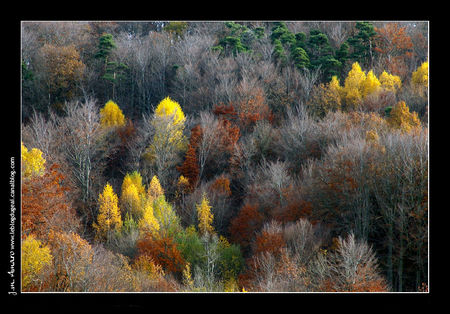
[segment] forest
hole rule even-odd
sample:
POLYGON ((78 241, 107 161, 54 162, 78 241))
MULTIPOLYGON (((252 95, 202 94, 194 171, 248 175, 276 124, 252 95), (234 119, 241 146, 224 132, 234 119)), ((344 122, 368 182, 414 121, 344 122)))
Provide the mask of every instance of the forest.
POLYGON ((428 21, 271 21, 21 21, 21 292, 128 292, 241 293, 286 292, 428 292, 429 277, 428 216, 428 21))

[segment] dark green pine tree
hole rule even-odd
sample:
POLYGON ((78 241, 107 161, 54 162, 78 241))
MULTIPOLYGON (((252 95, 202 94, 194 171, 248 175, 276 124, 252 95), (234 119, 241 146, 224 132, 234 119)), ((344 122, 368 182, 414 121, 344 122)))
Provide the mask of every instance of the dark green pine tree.
POLYGON ((274 42, 274 48, 273 55, 275 60, 279 62, 281 66, 285 66, 287 63, 288 58, 287 57, 286 53, 282 44, 280 40, 279 39, 275 39, 274 42))
POLYGON ((309 68, 310 66, 310 61, 309 57, 307 53, 303 48, 299 47, 295 47, 291 52, 291 56, 294 62, 294 64, 298 69, 302 69, 309 68))
POLYGON ((112 99, 115 99, 115 94, 116 86, 122 79, 126 78, 126 75, 129 68, 126 64, 119 62, 108 62, 106 66, 105 74, 101 77, 104 79, 108 81, 112 84, 112 99))
POLYGON ((347 41, 351 48, 351 52, 349 56, 352 60, 357 61, 360 65, 371 68, 373 67, 375 45, 373 40, 377 33, 376 32, 373 25, 369 22, 357 22, 356 25, 357 32, 354 36, 350 37, 347 41))
POLYGON ((342 63, 337 59, 335 57, 333 49, 330 44, 327 36, 322 32, 318 30, 311 30, 309 38, 306 44, 310 58, 310 69, 316 69, 320 68, 322 72, 322 80, 329 81, 333 75, 338 75, 339 71, 342 67, 342 63))
POLYGON ((347 42, 343 42, 339 48, 339 49, 335 51, 335 58, 340 62, 341 66, 336 75, 340 78, 342 78, 345 74, 344 72, 346 63, 349 58, 349 46, 347 42))
POLYGON ((99 41, 97 53, 95 54, 95 58, 101 59, 104 60, 105 64, 107 63, 109 55, 114 48, 116 48, 116 45, 112 35, 110 34, 104 34, 100 37, 99 41))

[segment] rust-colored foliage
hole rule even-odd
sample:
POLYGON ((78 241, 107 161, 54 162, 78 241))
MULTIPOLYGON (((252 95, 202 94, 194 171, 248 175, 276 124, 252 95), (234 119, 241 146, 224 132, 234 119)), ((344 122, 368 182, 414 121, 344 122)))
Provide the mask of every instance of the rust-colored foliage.
POLYGON ((197 156, 196 149, 189 144, 188 149, 185 156, 185 160, 181 166, 177 166, 177 170, 186 178, 188 179, 189 185, 189 189, 192 190, 196 185, 198 181, 199 177, 199 169, 198 160, 197 156))
POLYGON ((357 188, 357 184, 355 179, 351 176, 352 170, 354 166, 353 162, 349 160, 344 159, 336 161, 336 165, 334 167, 326 168, 324 169, 328 176, 328 180, 326 184, 329 190, 333 193, 336 193, 337 198, 345 198, 344 192, 349 193, 357 188))
POLYGON ((224 144, 226 151, 231 152, 234 148, 234 146, 237 142, 240 136, 240 130, 238 126, 233 126, 230 121, 224 120, 223 123, 224 134, 225 136, 223 139, 224 144))
POLYGON ((258 234, 255 240, 254 254, 257 255, 257 254, 265 252, 278 256, 280 253, 281 248, 285 247, 286 245, 281 232, 273 233, 264 230, 259 234, 258 234))
POLYGON ((38 239, 46 239, 51 229, 58 231, 77 228, 79 222, 76 218, 76 214, 65 194, 69 189, 62 184, 65 178, 63 174, 59 171, 59 164, 53 164, 50 168, 46 170, 43 176, 37 176, 23 181, 22 188, 22 235, 24 236, 33 233, 38 239))
POLYGON ((314 222, 311 217, 312 211, 312 206, 311 202, 295 198, 291 198, 287 203, 282 209, 278 216, 272 217, 283 223, 291 222, 295 222, 301 218, 308 218, 314 225, 314 222))
POLYGON ((220 119, 219 129, 218 146, 219 150, 228 153, 232 153, 238 140, 240 136, 240 128, 229 120, 225 118, 220 119))
POLYGON ((264 91, 260 88, 255 88, 251 93, 251 95, 240 101, 237 105, 239 113, 238 114, 240 124, 243 129, 247 129, 255 124, 257 121, 265 119, 271 123, 273 120, 273 116, 271 111, 267 103, 264 95, 264 91))
POLYGON ((200 171, 198 162, 197 151, 198 146, 200 143, 202 135, 202 129, 200 125, 196 125, 198 126, 193 127, 191 131, 191 135, 189 145, 188 143, 188 148, 185 155, 185 160, 181 166, 177 166, 177 170, 186 178, 188 179, 189 183, 189 187, 191 190, 195 188, 199 178, 199 173, 200 171))
POLYGON ((230 105, 218 105, 214 106, 213 113, 218 116, 224 119, 235 121, 237 117, 238 114, 232 104, 228 104, 230 105))
POLYGON ((232 195, 231 194, 230 186, 230 182, 228 178, 223 175, 219 176, 214 182, 211 187, 214 191, 216 191, 221 194, 228 196, 232 195))
POLYGON ((240 128, 236 125, 237 119, 238 114, 232 104, 227 105, 221 105, 215 106, 213 110, 214 114, 218 116, 220 120, 220 125, 221 135, 220 140, 222 145, 226 151, 231 151, 234 145, 239 138, 240 134, 240 128))
POLYGON ((196 125, 191 129, 191 133, 190 140, 189 144, 193 147, 197 149, 200 142, 202 138, 203 131, 200 125, 196 125))
POLYGON ((162 266, 164 270, 169 272, 176 273, 181 273, 185 264, 185 262, 172 237, 168 236, 165 236, 158 238, 148 235, 148 236, 138 241, 137 246, 139 255, 146 255, 150 257, 155 263, 162 266))
POLYGON ((327 278, 321 282, 319 290, 326 292, 389 292, 389 290, 385 280, 381 277, 379 277, 368 279, 365 277, 367 276, 360 271, 364 268, 358 265, 357 277, 354 281, 343 286, 336 284, 335 278, 327 278))
POLYGON ((262 226, 264 219, 263 215, 258 211, 258 207, 256 204, 252 204, 246 203, 241 209, 239 213, 231 222, 230 228, 231 238, 232 241, 240 244, 242 248, 248 248, 253 239, 255 234, 262 226))
POLYGON ((233 152, 235 151, 237 143, 241 135, 240 131, 240 127, 237 125, 238 121, 237 117, 238 113, 235 111, 234 106, 231 104, 227 106, 223 105, 215 106, 213 111, 219 118, 218 133, 216 145, 216 153, 221 154, 227 156, 229 165, 233 162, 233 152))
POLYGON ((121 146, 126 146, 127 142, 135 136, 136 132, 136 130, 133 123, 130 119, 127 119, 125 125, 118 128, 117 129, 117 134, 119 137, 121 141, 121 146))
POLYGON ((58 108, 64 100, 68 100, 74 97, 77 90, 77 83, 84 73, 86 67, 81 59, 80 54, 75 45, 61 46, 57 46, 45 43, 40 49, 40 54, 43 59, 43 63, 46 87, 58 103, 59 104, 53 103, 58 108))
POLYGON ((385 280, 381 278, 379 278, 372 280, 368 281, 356 282, 350 286, 349 292, 387 292, 389 291, 386 284, 385 280))
POLYGON ((374 28, 377 33, 376 39, 376 46, 375 50, 384 57, 384 58, 388 71, 405 79, 408 69, 407 65, 409 60, 413 57, 413 43, 411 37, 407 34, 406 27, 400 27, 398 23, 386 23, 383 28, 374 28))

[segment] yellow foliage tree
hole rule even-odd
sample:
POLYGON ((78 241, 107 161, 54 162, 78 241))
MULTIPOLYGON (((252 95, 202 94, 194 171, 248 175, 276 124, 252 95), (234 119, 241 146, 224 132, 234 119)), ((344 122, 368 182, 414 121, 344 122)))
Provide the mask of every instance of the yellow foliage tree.
POLYGON ((160 226, 157 219, 155 217, 153 207, 153 202, 149 200, 147 200, 144 206, 143 215, 138 224, 139 229, 142 235, 148 233, 155 235, 159 230, 160 226))
POLYGON ((155 133, 153 144, 157 145, 161 144, 166 145, 171 144, 175 146, 176 148, 181 149, 185 146, 183 134, 185 116, 179 104, 167 97, 161 101, 155 110, 156 119, 153 121, 157 132, 155 133))
POLYGON ((378 133, 374 130, 369 130, 371 131, 366 131, 366 141, 370 143, 378 143, 379 141, 379 137, 378 133))
POLYGON ((332 78, 328 85, 328 89, 330 90, 332 94, 334 94, 336 98, 342 96, 343 90, 342 86, 340 86, 340 83, 338 78, 336 77, 338 76, 332 76, 332 78))
POLYGON ((107 183, 103 191, 99 196, 98 202, 100 207, 99 209, 99 213, 97 217, 97 223, 94 222, 93 226, 97 233, 96 234, 97 238, 101 239, 105 239, 109 240, 113 232, 119 232, 122 226, 122 221, 118 204, 118 198, 114 191, 109 183, 107 183))
POLYGON ((186 150, 188 142, 186 136, 183 135, 185 116, 179 104, 167 97, 157 106, 151 123, 155 131, 152 142, 146 150, 144 154, 144 157, 147 161, 155 170, 162 182, 165 182, 167 170, 169 169, 179 162, 178 159, 179 153, 186 150))
POLYGON ((410 113, 409 108, 404 101, 399 101, 392 109, 387 120, 388 125, 392 128, 401 130, 403 132, 410 132, 412 129, 420 127, 421 125, 420 121, 416 112, 410 113))
POLYGON ((190 186, 189 179, 181 175, 178 180, 177 182, 177 186, 176 197, 177 198, 181 197, 182 195, 189 192, 190 190, 190 186))
POLYGON ((155 114, 158 116, 163 117, 169 117, 173 115, 173 123, 174 125, 183 124, 185 120, 185 116, 178 102, 174 101, 169 97, 165 97, 159 104, 155 110, 155 114))
POLYGON ((155 263, 153 259, 150 256, 146 255, 140 255, 135 261, 133 265, 133 269, 134 269, 145 274, 150 280, 155 280, 165 275, 163 270, 161 266, 155 263))
POLYGON ((42 151, 34 147, 30 152, 22 142, 21 147, 22 169, 22 174, 24 178, 29 178, 33 176, 42 176, 45 170, 45 166, 44 165, 46 161, 42 156, 42 151))
POLYGON ((121 189, 121 195, 120 200, 121 208, 126 214, 126 212, 130 213, 134 217, 139 219, 143 213, 143 206, 145 202, 146 198, 145 187, 142 183, 142 177, 139 172, 135 171, 134 172, 126 174, 123 181, 121 189))
POLYGON ((52 256, 50 252, 50 248, 47 246, 42 246, 41 241, 35 239, 33 235, 28 235, 22 242, 22 288, 25 292, 34 286, 38 286, 42 283, 41 276, 44 269, 52 264, 52 256))
POLYGON ((203 194, 202 198, 201 203, 196 205, 198 220, 198 225, 199 231, 202 235, 207 233, 211 234, 215 231, 214 230, 212 226, 213 219, 213 215, 211 212, 211 206, 209 205, 209 201, 205 194, 203 194))
POLYGON ((163 236, 167 235, 171 236, 175 234, 179 229, 180 225, 179 224, 179 218, 173 208, 171 204, 166 201, 164 194, 162 194, 153 201, 153 212, 156 219, 160 227, 158 234, 161 234, 163 236))
POLYGON ((178 180, 177 185, 181 188, 179 189, 186 190, 189 186, 189 179, 188 179, 182 175, 181 175, 178 180))
POLYGON ((128 212, 134 218, 138 218, 142 216, 142 207, 143 203, 140 197, 137 189, 134 184, 130 184, 125 187, 122 191, 120 202, 121 208, 124 214, 128 212))
POLYGON ((389 74, 385 71, 383 71, 379 78, 379 80, 381 84, 381 88, 382 88, 389 91, 396 92, 400 89, 402 84, 401 81, 400 77, 395 75, 389 74))
POLYGON ((147 195, 149 199, 154 200, 158 198, 159 196, 164 195, 164 191, 160 184, 160 183, 156 175, 152 177, 148 190, 147 195))
POLYGON ((100 122, 103 127, 120 126, 126 125, 125 124, 125 117, 121 110, 117 104, 111 100, 110 99, 100 111, 100 122))
POLYGON ((370 94, 377 92, 379 89, 381 84, 377 77, 375 75, 371 69, 367 75, 362 85, 362 91, 361 95, 363 98, 370 94))
POLYGON ((145 196, 145 187, 142 182, 143 181, 142 178, 141 174, 137 171, 133 171, 129 176, 131 180, 131 181, 136 187, 138 191, 139 196, 141 197, 145 196))
POLYGON ((182 273, 182 280, 183 284, 188 290, 189 291, 190 289, 191 291, 194 286, 194 281, 192 278, 190 263, 188 262, 187 262, 184 267, 182 273))
POLYGON ((355 108, 359 103, 362 99, 363 95, 363 86, 366 79, 366 74, 362 70, 358 62, 352 64, 352 68, 349 72, 347 77, 345 80, 343 91, 345 103, 348 108, 355 108))
POLYGON ((331 80, 328 84, 320 84, 313 89, 313 92, 308 103, 309 108, 313 114, 319 117, 323 117, 330 111, 335 111, 341 109, 342 104, 341 100, 343 96, 343 89, 340 85, 337 77, 333 76, 331 80))
POLYGON ((417 69, 417 70, 412 73, 411 82, 414 89, 418 94, 422 95, 427 91, 428 87, 428 61, 424 61, 417 69))

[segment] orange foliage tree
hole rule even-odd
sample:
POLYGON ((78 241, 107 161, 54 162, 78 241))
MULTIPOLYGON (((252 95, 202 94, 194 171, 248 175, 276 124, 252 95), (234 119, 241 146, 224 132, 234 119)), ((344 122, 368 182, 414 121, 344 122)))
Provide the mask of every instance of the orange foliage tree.
POLYGON ((79 221, 76 216, 76 213, 66 195, 66 193, 69 189, 63 184, 65 177, 59 170, 59 164, 54 164, 41 176, 37 176, 23 181, 22 188, 22 235, 34 234, 38 239, 46 239, 51 229, 62 231, 76 230, 79 225, 79 221))
POLYGON ((169 272, 176 273, 181 273, 185 265, 185 261, 180 252, 173 238, 167 235, 159 237, 154 237, 149 235, 144 238, 139 240, 137 243, 138 252, 138 256, 142 255, 146 255, 150 257, 155 263, 163 267, 164 270, 169 272))
POLYGON ((275 255, 279 255, 282 248, 286 246, 281 230, 277 232, 272 232, 263 229, 256 237, 254 247, 253 254, 259 254, 265 252, 275 255))
POLYGON ((199 173, 200 171, 198 162, 197 151, 198 146, 202 136, 202 130, 200 125, 196 125, 198 126, 193 127, 191 131, 191 135, 187 150, 185 156, 185 160, 181 166, 177 166, 177 170, 186 178, 188 179, 189 183, 189 188, 192 190, 196 185, 199 179, 199 173))
POLYGON ((211 186, 211 189, 223 195, 229 196, 231 195, 230 184, 230 180, 226 177, 223 175, 221 175, 215 180, 211 186))
POLYGON ((240 136, 240 129, 238 125, 235 124, 239 123, 237 119, 239 115, 232 104, 228 105, 229 106, 223 105, 215 106, 214 111, 213 109, 214 114, 218 116, 220 120, 219 128, 221 136, 218 138, 220 147, 225 151, 229 153, 233 151, 234 147, 238 140, 240 136))
POLYGON ((387 68, 389 72, 399 76, 404 80, 408 72, 408 62, 413 56, 413 43, 411 37, 406 32, 406 27, 400 27, 398 23, 386 23, 383 28, 375 28, 377 35, 375 39, 376 41, 376 46, 375 50, 381 55, 384 68, 387 68))
POLYGON ((241 209, 238 214, 231 222, 230 228, 231 240, 236 243, 240 244, 241 248, 244 250, 248 249, 253 239, 255 232, 259 230, 262 226, 264 219, 263 215, 258 211, 258 205, 254 204, 246 203, 241 209))
POLYGON ((252 89, 249 95, 245 95, 237 104, 238 112, 239 124, 242 130, 249 130, 257 121, 265 119, 270 122, 274 121, 273 120, 273 116, 265 98, 263 88, 257 87, 252 89))

